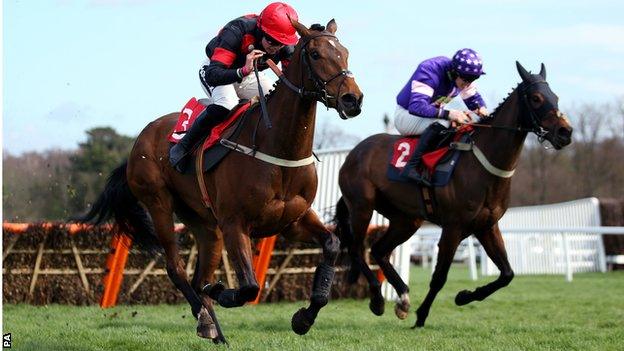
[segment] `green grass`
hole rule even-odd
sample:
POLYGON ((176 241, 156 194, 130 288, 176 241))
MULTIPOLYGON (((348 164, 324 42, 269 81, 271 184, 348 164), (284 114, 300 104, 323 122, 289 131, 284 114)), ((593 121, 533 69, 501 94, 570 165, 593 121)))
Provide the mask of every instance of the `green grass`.
MULTIPOLYGON (((394 316, 393 303, 387 303, 385 316, 377 317, 368 310, 368 301, 360 300, 333 301, 321 311, 316 323, 306 336, 298 336, 290 330, 290 318, 297 309, 304 306, 304 302, 269 304, 232 309, 216 309, 232 350, 536 350, 622 350, 624 346, 624 272, 581 274, 575 275, 573 283, 566 283, 563 276, 517 276, 511 284, 484 301, 457 308, 453 302, 455 294, 460 290, 481 285, 493 277, 480 278, 478 282, 469 281, 466 268, 460 267, 451 270, 448 281, 432 307, 426 326, 421 329, 410 329, 415 320, 414 310, 426 293, 429 280, 428 271, 413 267, 411 285, 412 312, 407 320, 401 321, 394 316)), ((12 332, 14 350, 190 350, 225 349, 195 336, 195 322, 187 305, 125 306, 103 310, 96 307, 5 305, 3 311, 3 333, 12 332)))

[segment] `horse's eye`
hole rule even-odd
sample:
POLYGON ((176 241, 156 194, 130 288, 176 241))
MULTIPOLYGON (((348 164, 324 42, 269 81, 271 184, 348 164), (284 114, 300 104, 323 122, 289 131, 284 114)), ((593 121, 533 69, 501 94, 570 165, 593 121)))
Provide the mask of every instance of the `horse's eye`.
POLYGON ((320 58, 320 54, 316 51, 314 51, 310 53, 310 57, 314 60, 316 60, 320 58))
POLYGON ((532 95, 531 96, 531 105, 533 105, 533 108, 537 108, 541 106, 544 102, 544 98, 540 95, 538 94, 534 94, 532 95))

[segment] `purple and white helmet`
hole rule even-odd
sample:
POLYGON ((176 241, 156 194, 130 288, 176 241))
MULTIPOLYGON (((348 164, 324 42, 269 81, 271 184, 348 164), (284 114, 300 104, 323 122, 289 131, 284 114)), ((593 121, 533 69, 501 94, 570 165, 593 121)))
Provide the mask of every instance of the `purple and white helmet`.
POLYGON ((483 62, 481 56, 474 50, 469 48, 465 48, 457 51, 454 55, 452 59, 452 67, 457 73, 461 75, 478 76, 486 74, 482 69, 483 67, 483 62))

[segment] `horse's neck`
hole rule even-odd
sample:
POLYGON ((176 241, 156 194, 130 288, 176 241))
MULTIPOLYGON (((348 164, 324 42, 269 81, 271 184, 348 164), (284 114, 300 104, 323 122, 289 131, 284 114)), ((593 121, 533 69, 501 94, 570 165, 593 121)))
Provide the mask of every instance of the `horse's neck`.
MULTIPOLYGON (((267 102, 268 113, 273 125, 272 129, 261 128, 258 134, 259 141, 258 146, 261 151, 285 159, 296 160, 305 158, 311 155, 313 144, 316 110, 316 101, 302 98, 284 84, 279 84, 267 102)), ((291 67, 297 62, 292 62, 287 73, 291 73, 286 77, 297 86, 302 87, 301 77, 296 77, 299 73, 298 67, 291 67)))
MULTIPOLYGON (((492 128, 481 128, 475 136, 475 143, 479 147, 490 162, 497 167, 506 170, 516 169, 527 133, 502 129, 492 128)), ((497 110, 490 123, 493 126, 520 127, 520 115, 521 111, 518 99, 520 99, 516 88, 508 97, 497 110)))

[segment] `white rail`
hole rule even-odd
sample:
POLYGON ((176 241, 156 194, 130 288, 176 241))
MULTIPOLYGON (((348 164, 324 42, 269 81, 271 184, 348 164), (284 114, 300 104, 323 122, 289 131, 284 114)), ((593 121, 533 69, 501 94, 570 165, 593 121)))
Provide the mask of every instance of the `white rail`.
MULTIPOLYGON (((586 234, 603 236, 603 234, 612 235, 624 235, 624 227, 616 227, 612 226, 606 227, 601 226, 599 227, 560 227, 538 228, 501 228, 501 232, 503 236, 510 235, 522 235, 526 234, 541 235, 558 235, 562 244, 562 253, 565 266, 564 271, 566 280, 570 282, 573 280, 573 262, 571 258, 572 254, 570 247, 570 237, 579 234, 586 234)), ((476 259, 474 253, 470 252, 473 245, 473 236, 468 238, 469 262, 470 274, 473 280, 476 279, 476 259)), ((597 252, 600 270, 605 273, 606 269, 606 260, 601 238, 600 238, 597 252)), ((429 236, 441 236, 441 228, 434 228, 430 227, 419 230, 416 235, 429 236)), ((432 257, 432 271, 435 267, 437 250, 433 247, 434 254, 432 257)), ((482 265, 485 260, 485 254, 482 249, 481 258, 482 265)))

